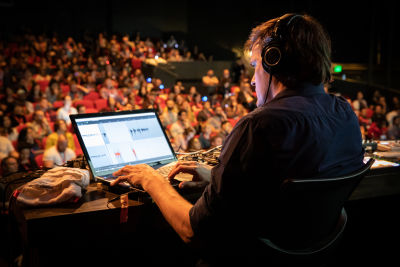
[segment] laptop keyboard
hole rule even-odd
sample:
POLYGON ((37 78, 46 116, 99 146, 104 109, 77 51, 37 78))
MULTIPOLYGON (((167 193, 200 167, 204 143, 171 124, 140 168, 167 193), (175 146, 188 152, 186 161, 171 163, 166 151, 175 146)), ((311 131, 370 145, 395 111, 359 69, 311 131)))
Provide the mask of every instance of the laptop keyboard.
POLYGON ((157 172, 161 174, 165 179, 168 179, 168 175, 176 164, 176 162, 172 162, 170 163, 165 165, 157 169, 157 172))
MULTIPOLYGON (((157 173, 158 171, 164 178, 168 180, 168 175, 174 167, 175 166, 177 162, 172 162, 170 163, 165 165, 157 169, 157 173)), ((191 181, 193 177, 193 175, 192 174, 184 173, 179 173, 175 175, 174 180, 181 181, 191 181)))

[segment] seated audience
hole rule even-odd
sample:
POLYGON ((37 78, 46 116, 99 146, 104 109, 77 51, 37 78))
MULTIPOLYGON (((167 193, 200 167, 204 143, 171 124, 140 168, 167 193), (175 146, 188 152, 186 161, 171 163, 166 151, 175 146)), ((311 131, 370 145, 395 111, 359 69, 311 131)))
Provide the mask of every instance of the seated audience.
POLYGON ((46 140, 45 149, 48 149, 53 146, 56 145, 58 138, 59 135, 64 135, 67 137, 68 143, 68 147, 73 150, 75 151, 75 144, 73 134, 67 131, 67 126, 64 120, 62 119, 58 119, 54 124, 54 132, 49 135, 46 140))
POLYGON ((43 157, 43 164, 45 168, 52 168, 56 166, 63 166, 67 161, 72 160, 76 158, 76 155, 74 151, 68 147, 68 140, 65 134, 60 134, 57 139, 57 143, 49 148, 45 150, 43 157))

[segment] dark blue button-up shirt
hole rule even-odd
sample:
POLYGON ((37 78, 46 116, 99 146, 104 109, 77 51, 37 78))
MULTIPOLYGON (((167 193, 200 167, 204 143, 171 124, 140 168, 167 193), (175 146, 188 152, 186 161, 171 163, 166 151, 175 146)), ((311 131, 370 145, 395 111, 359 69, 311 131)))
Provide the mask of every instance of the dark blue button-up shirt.
POLYGON ((312 178, 335 177, 355 171, 362 167, 364 153, 358 120, 349 103, 343 98, 325 93, 322 85, 317 86, 306 84, 297 88, 284 90, 268 103, 258 108, 241 119, 227 138, 223 146, 220 157, 220 163, 213 168, 211 181, 199 199, 190 211, 190 221, 195 234, 218 236, 219 229, 228 229, 233 228, 266 234, 274 229, 268 229, 273 218, 273 207, 281 182, 287 178, 312 178))

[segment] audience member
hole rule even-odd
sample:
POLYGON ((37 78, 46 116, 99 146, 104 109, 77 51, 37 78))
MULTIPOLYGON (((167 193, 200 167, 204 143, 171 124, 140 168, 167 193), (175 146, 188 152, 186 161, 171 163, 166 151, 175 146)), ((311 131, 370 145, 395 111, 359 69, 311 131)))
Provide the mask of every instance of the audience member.
POLYGON ((171 125, 177 121, 178 117, 177 107, 174 101, 170 99, 169 98, 166 102, 166 106, 162 113, 160 120, 161 120, 164 127, 167 127, 171 125))
POLYGON ((356 99, 352 102, 353 108, 357 115, 359 115, 359 113, 363 108, 367 108, 368 107, 367 102, 364 98, 364 94, 360 91, 359 92, 358 90, 356 99))
POLYGON ((3 158, 1 162, 2 176, 5 177, 11 174, 18 172, 19 168, 18 161, 17 157, 13 156, 8 156, 4 158, 3 158))
POLYGON ((232 83, 232 79, 230 74, 230 70, 228 69, 224 69, 222 75, 223 76, 219 79, 219 83, 217 93, 224 98, 228 98, 231 92, 232 83))
POLYGON ((17 140, 19 134, 16 128, 17 127, 13 127, 12 122, 9 115, 3 115, 5 116, 0 116, 0 131, 4 132, 0 134, 6 137, 12 142, 17 140))
POLYGON ((388 127, 387 136, 389 140, 396 140, 400 139, 400 116, 395 116, 393 119, 393 120, 392 124, 388 127))
POLYGON ((172 124, 170 129, 169 131, 171 135, 173 138, 175 146, 182 149, 182 150, 186 151, 188 147, 188 141, 193 138, 196 133, 196 131, 192 126, 188 118, 188 115, 186 110, 180 110, 178 113, 178 120, 172 124))
POLYGON ((216 75, 215 77, 214 70, 210 69, 209 68, 206 75, 202 77, 202 83, 209 97, 214 96, 214 95, 216 92, 217 87, 219 83, 219 80, 216 75))
POLYGON ((78 114, 78 112, 75 107, 72 106, 72 100, 70 96, 68 95, 64 97, 64 105, 57 110, 57 119, 63 119, 67 125, 68 127, 71 123, 71 121, 69 115, 74 114, 78 114))
POLYGON ((205 123, 201 130, 199 137, 199 140, 201 144, 202 149, 209 149, 211 146, 211 136, 213 132, 213 126, 209 123, 205 123))
POLYGON ((30 151, 32 159, 33 158, 37 155, 43 153, 43 149, 40 144, 36 141, 34 137, 34 133, 32 127, 28 126, 25 126, 20 132, 17 141, 17 150, 20 150, 25 147, 29 147, 31 152, 30 151))
POLYGON ((228 118, 223 109, 221 106, 217 106, 216 108, 215 106, 215 114, 208 119, 207 122, 213 127, 213 131, 220 131, 222 122, 228 120, 228 118))
POLYGON ((58 137, 56 145, 54 145, 51 147, 45 150, 43 157, 43 164, 45 168, 52 168, 56 166, 63 166, 67 161, 72 160, 76 158, 76 155, 74 151, 68 147, 68 140, 65 134, 60 134, 58 137))
POLYGON ((7 137, 2 134, 4 134, 2 130, 2 133, 0 133, 0 160, 9 156, 14 152, 15 152, 15 149, 12 143, 7 137))
POLYGON ((67 143, 69 148, 75 151, 75 144, 73 134, 67 131, 67 126, 64 120, 62 119, 58 119, 54 124, 54 132, 49 135, 46 140, 45 148, 46 150, 53 146, 57 144, 58 137, 61 135, 65 135, 68 141, 67 143))
POLYGON ((232 124, 228 121, 226 120, 221 122, 221 128, 219 132, 219 135, 223 136, 224 141, 225 139, 228 135, 229 135, 233 128, 232 124))
POLYGON ((200 141, 198 136, 195 136, 189 140, 188 145, 187 151, 190 152, 194 152, 202 150, 201 142, 200 141))
MULTIPOLYGON (((44 35, 38 36, 28 33, 21 37, 22 43, 16 45, 15 54, 7 53, 0 56, 0 62, 6 63, 13 61, 5 70, 1 68, 0 93, 0 130, 2 137, 16 143, 12 155, 27 153, 28 149, 22 147, 29 145, 31 157, 43 152, 40 146, 44 144, 42 140, 46 139, 47 148, 56 144, 59 134, 67 135, 68 147, 75 151, 74 135, 68 131, 70 124, 69 114, 86 113, 85 106, 79 105, 79 111, 73 106, 74 100, 92 97, 107 99, 106 107, 100 107, 99 111, 112 111, 154 108, 159 112, 161 121, 172 141, 176 142, 169 131, 178 120, 178 110, 185 110, 195 137, 178 142, 181 150, 195 150, 189 142, 199 143, 201 138, 204 147, 211 147, 210 136, 203 138, 206 125, 213 125, 211 136, 218 133, 225 139, 236 122, 247 113, 255 109, 257 98, 252 89, 248 70, 241 58, 229 69, 224 69, 221 77, 217 77, 211 67, 202 78, 202 85, 207 90, 204 99, 194 85, 188 86, 189 90, 185 92, 185 85, 179 80, 170 88, 161 88, 165 85, 159 77, 152 77, 151 83, 146 81, 142 68, 142 62, 147 59, 155 60, 159 62, 204 60, 208 61, 195 45, 192 55, 183 42, 171 40, 169 46, 162 41, 155 41, 149 38, 142 39, 139 34, 131 42, 128 36, 113 35, 109 37, 103 34, 94 37, 95 43, 92 49, 88 38, 81 42, 71 37, 64 39, 54 36, 49 38, 44 35), (64 105, 59 108, 53 108, 54 102, 64 100, 64 105), (59 117, 66 121, 60 125, 59 117), (34 51, 29 55, 22 51, 34 51), (51 133, 53 123, 55 132, 51 133)), ((364 97, 364 91, 360 90, 353 101, 349 100, 355 112, 359 115, 360 127, 364 132, 365 138, 380 139, 393 138, 396 126, 392 126, 393 119, 400 115, 400 102, 397 95, 387 96, 380 90, 376 90, 369 100, 364 97)))
POLYGON ((33 122, 29 124, 33 131, 34 139, 41 145, 44 138, 46 138, 52 131, 50 126, 42 110, 36 110, 33 115, 33 122))
POLYGON ((38 166, 33 155, 32 155, 30 146, 26 146, 24 147, 20 147, 18 153, 19 151, 19 156, 18 161, 19 171, 33 171, 39 168, 38 167, 38 166))

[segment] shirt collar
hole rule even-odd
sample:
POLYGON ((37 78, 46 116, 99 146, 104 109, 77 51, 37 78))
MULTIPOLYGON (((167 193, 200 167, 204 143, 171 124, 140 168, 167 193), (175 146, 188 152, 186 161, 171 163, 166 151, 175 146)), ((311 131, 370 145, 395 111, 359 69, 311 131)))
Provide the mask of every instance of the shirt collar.
POLYGON ((304 83, 295 87, 287 88, 275 96, 275 97, 271 102, 275 101, 282 98, 293 96, 308 96, 320 94, 324 94, 325 93, 323 84, 316 85, 309 83, 304 83))

